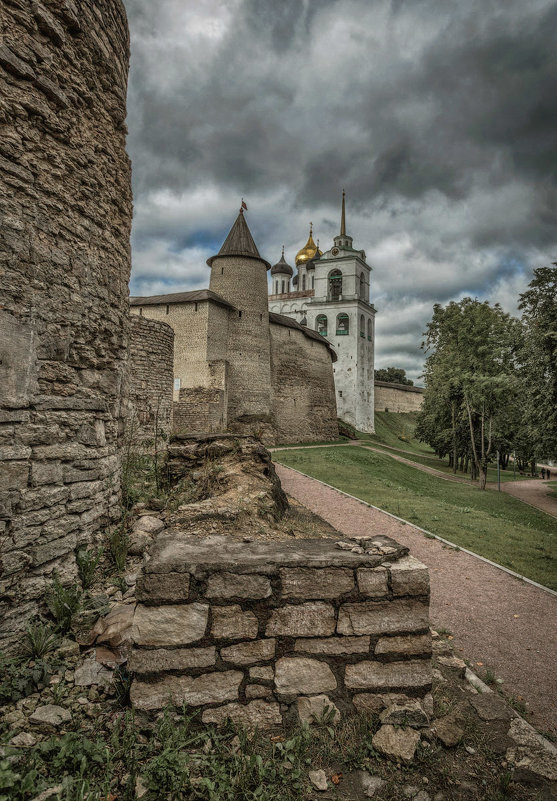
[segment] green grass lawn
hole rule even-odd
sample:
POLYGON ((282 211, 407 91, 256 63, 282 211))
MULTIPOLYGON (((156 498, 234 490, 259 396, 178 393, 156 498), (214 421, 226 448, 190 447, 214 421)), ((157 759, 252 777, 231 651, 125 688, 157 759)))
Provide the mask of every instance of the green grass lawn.
POLYGON ((324 448, 309 450, 288 450, 275 453, 275 461, 304 472, 481 555, 557 591, 557 529, 554 519, 508 495, 491 490, 482 491, 473 486, 447 482, 395 461, 388 456, 355 447, 324 448))
MULTIPOLYGON (((448 465, 448 461, 440 459, 435 456, 424 456, 417 454, 400 454, 390 446, 373 442, 374 446, 383 448, 387 451, 423 465, 440 471, 466 480, 470 480, 470 473, 464 473, 460 471, 454 474, 452 468, 448 465)), ((516 480, 524 480, 532 478, 527 475, 520 476, 518 472, 513 476, 512 466, 506 470, 501 470, 501 483, 516 480)), ((494 465, 488 468, 488 474, 487 478, 488 482, 497 482, 497 470, 494 465)))
POLYGON ((415 439, 414 434, 417 416, 417 412, 405 413, 375 412, 375 435, 361 434, 361 438, 373 440, 373 442, 427 456, 434 456, 432 449, 427 445, 415 439))

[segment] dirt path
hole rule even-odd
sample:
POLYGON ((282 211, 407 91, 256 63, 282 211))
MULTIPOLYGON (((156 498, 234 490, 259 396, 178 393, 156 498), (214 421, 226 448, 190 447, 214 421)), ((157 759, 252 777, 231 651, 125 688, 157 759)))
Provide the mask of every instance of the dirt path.
POLYGON ((552 516, 557 518, 557 498, 553 497, 549 494, 551 490, 548 482, 545 482, 540 479, 533 479, 510 483, 505 483, 501 485, 501 490, 519 499, 524 502, 541 510, 552 516))
POLYGON ((557 735, 557 597, 536 587, 523 582, 471 555, 452 549, 433 539, 429 539, 410 524, 404 524, 389 516, 295 471, 275 464, 285 491, 347 535, 358 533, 386 534, 410 548, 412 554, 429 566, 431 579, 431 618, 433 626, 449 629, 454 635, 456 649, 472 663, 479 674, 486 667, 490 667, 503 680, 506 694, 526 699, 533 724, 557 735))
POLYGON ((408 459, 384 450, 380 447, 375 447, 367 445, 361 445, 362 448, 389 456, 395 460, 401 462, 421 471, 432 475, 441 479, 457 483, 472 484, 469 480, 445 473, 444 472, 410 460, 408 459))

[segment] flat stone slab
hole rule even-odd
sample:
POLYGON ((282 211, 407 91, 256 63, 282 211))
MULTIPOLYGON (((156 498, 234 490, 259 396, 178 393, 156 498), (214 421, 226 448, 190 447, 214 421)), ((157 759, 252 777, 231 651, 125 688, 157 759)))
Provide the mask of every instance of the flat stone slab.
POLYGON ((224 569, 238 574, 258 573, 268 575, 278 575, 280 569, 285 567, 312 568, 341 568, 376 567, 386 561, 395 562, 409 551, 388 537, 379 538, 385 545, 395 549, 392 554, 360 554, 340 549, 335 544, 335 540, 324 538, 312 540, 284 541, 254 541, 247 543, 218 535, 201 538, 175 531, 161 534, 150 551, 151 558, 144 568, 145 573, 184 572, 199 577, 224 569))

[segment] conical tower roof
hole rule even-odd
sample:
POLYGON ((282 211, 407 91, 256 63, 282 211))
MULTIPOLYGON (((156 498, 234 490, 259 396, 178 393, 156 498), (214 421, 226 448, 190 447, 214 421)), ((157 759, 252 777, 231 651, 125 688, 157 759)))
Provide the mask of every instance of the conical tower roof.
POLYGON ((265 264, 267 270, 271 265, 261 257, 248 226, 242 209, 241 209, 235 222, 229 232, 225 240, 218 253, 207 260, 207 264, 211 267, 213 260, 219 257, 234 256, 256 259, 265 264))

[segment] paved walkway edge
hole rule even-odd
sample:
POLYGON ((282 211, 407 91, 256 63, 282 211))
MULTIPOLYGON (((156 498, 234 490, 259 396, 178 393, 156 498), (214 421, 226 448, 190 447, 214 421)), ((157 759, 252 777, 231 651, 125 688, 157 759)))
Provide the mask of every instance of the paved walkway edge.
POLYGON ((365 501, 338 488, 312 476, 287 465, 283 465, 279 462, 285 468, 305 477, 319 482, 325 486, 334 490, 371 508, 381 512, 402 523, 410 526, 426 535, 439 541, 455 549, 472 556, 512 576, 557 597, 557 592, 528 578, 465 548, 453 543, 383 509, 365 501))

